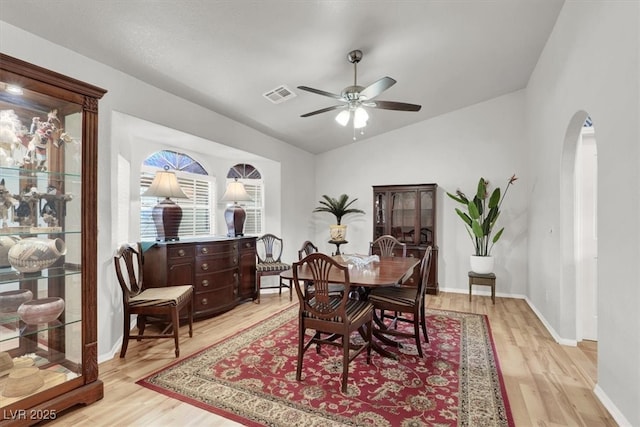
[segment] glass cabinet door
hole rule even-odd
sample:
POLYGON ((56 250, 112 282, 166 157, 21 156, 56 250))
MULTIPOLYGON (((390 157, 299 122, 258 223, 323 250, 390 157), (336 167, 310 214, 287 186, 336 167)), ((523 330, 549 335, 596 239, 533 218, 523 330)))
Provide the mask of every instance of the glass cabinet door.
POLYGON ((82 176, 82 106, 26 89, 12 93, 5 90, 12 87, 5 82, 0 82, 0 231, 0 409, 8 407, 27 397, 44 391, 82 375, 82 321, 82 176))
POLYGON ((420 196, 420 239, 418 243, 422 245, 434 245, 434 232, 435 228, 434 219, 434 192, 431 190, 421 191, 419 192, 420 196))
POLYGON ((391 206, 391 215, 390 234, 402 242, 413 243, 414 241, 417 200, 416 191, 404 191, 402 192, 393 192, 390 194, 391 206))
POLYGON ((387 212, 386 211, 386 204, 387 202, 386 193, 379 192, 374 194, 374 240, 386 234, 385 229, 387 212))

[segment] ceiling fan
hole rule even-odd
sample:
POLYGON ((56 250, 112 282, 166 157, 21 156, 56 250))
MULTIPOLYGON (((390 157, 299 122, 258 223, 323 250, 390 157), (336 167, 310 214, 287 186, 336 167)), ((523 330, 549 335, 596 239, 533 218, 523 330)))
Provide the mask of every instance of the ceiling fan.
POLYGON ((340 94, 336 94, 306 86, 298 86, 299 89, 332 98, 340 101, 340 104, 335 105, 314 111, 301 115, 301 117, 307 117, 335 110, 342 110, 336 117, 336 121, 343 126, 347 125, 352 116, 354 129, 365 127, 369 117, 364 107, 382 109, 401 111, 420 111, 421 105, 390 101, 376 100, 375 98, 383 92, 395 84, 396 80, 387 76, 378 80, 366 87, 359 86, 357 82, 357 65, 361 60, 363 55, 360 50, 354 50, 348 53, 347 57, 350 63, 354 64, 354 81, 353 85, 345 87, 340 94))

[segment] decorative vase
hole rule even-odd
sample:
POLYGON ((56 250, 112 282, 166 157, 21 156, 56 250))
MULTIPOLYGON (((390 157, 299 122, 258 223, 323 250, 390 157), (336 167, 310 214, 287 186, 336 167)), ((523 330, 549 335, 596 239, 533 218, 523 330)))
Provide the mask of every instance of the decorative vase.
POLYGON ((65 303, 63 299, 59 297, 51 297, 29 301, 24 303, 16 310, 23 322, 29 325, 35 325, 43 323, 51 322, 57 319, 64 310, 65 306, 65 303))
POLYGON ((20 240, 18 237, 12 236, 0 236, 0 268, 5 268, 11 266, 8 258, 8 253, 10 249, 14 246, 16 242, 20 240))
POLYGON ((20 289, 16 290, 12 290, 8 291, 0 292, 0 313, 15 313, 20 305, 24 303, 32 300, 33 294, 30 290, 26 289, 20 289))
POLYGON ((13 245, 9 251, 8 256, 11 266, 20 272, 25 273, 29 273, 38 272, 49 267, 53 264, 62 256, 66 254, 66 243, 61 239, 25 238, 13 245))
POLYGON ((471 271, 480 274, 485 274, 492 273, 494 268, 494 260, 493 256, 480 256, 470 255, 470 261, 471 271))
POLYGON ((331 225, 329 226, 330 230, 330 238, 332 241, 341 242, 346 240, 346 234, 347 226, 345 225, 331 225))

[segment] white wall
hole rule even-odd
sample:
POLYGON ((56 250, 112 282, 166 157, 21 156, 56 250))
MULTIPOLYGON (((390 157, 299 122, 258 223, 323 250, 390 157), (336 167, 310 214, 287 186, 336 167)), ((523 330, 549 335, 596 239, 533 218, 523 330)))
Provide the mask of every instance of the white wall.
MULTIPOLYGON (((313 205, 313 195, 309 190, 314 187, 314 160, 312 155, 196 105, 174 96, 127 75, 0 21, 0 46, 3 53, 103 88, 109 91, 99 103, 98 194, 98 350, 100 361, 110 357, 119 347, 122 329, 121 296, 111 259, 118 243, 124 240, 135 241, 139 238, 136 227, 124 221, 125 215, 119 214, 116 202, 124 200, 135 200, 137 191, 118 191, 118 167, 131 183, 139 172, 139 163, 136 158, 142 154, 129 144, 137 143, 112 134, 112 112, 118 112, 201 138, 261 156, 280 165, 280 181, 275 181, 275 192, 267 195, 267 230, 279 233, 287 242, 302 241, 312 236, 312 229, 308 223, 309 211, 313 205), (125 236, 119 231, 123 228, 127 230, 125 236), (279 197, 283 193, 294 197, 279 197)), ((297 248, 290 244, 285 249, 285 254, 290 260, 297 256, 297 248)))
MULTIPOLYGON (((474 194, 481 175, 503 190, 509 178, 515 173, 520 178, 510 190, 504 203, 499 225, 506 227, 504 234, 491 253, 496 257, 497 293, 521 295, 526 294, 527 210, 527 186, 528 176, 525 157, 524 93, 520 91, 416 124, 319 155, 316 164, 316 201, 324 194, 335 197, 343 193, 358 198, 357 207, 366 211, 366 215, 351 215, 344 218, 343 223, 348 225, 347 239, 349 243, 340 249, 345 252, 366 253, 373 234, 372 185, 435 183, 439 185, 437 199, 437 242, 440 250, 438 267, 440 289, 466 291, 468 287, 469 256, 473 253, 473 246, 461 221, 453 209, 458 204, 445 195, 445 191, 454 192, 459 188, 468 194, 474 194)), ((316 241, 320 248, 330 251, 335 248, 327 243, 328 225, 334 220, 331 215, 315 213, 316 241)), ((388 114, 411 114, 390 112, 388 114)))
POLYGON ((577 133, 575 118, 588 114, 593 118, 598 155, 598 384, 595 390, 621 425, 640 425, 640 296, 639 284, 640 230, 637 214, 640 203, 639 144, 639 39, 640 3, 621 1, 567 1, 528 85, 526 103, 531 177, 526 189, 531 201, 529 216, 529 299, 561 337, 576 339, 576 284, 572 273, 569 240, 571 221, 562 223, 567 214, 566 194, 562 193, 563 173, 563 153, 571 157, 564 135, 577 133))

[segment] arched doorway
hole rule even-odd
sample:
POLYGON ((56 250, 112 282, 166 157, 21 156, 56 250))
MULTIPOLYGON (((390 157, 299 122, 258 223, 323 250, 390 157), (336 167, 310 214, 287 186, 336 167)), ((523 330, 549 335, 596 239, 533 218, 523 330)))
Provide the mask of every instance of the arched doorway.
POLYGON ((575 295, 575 333, 576 341, 588 340, 597 341, 597 168, 597 150, 593 120, 584 110, 575 114, 568 126, 563 147, 561 200, 563 271, 563 288, 566 295, 575 295))

